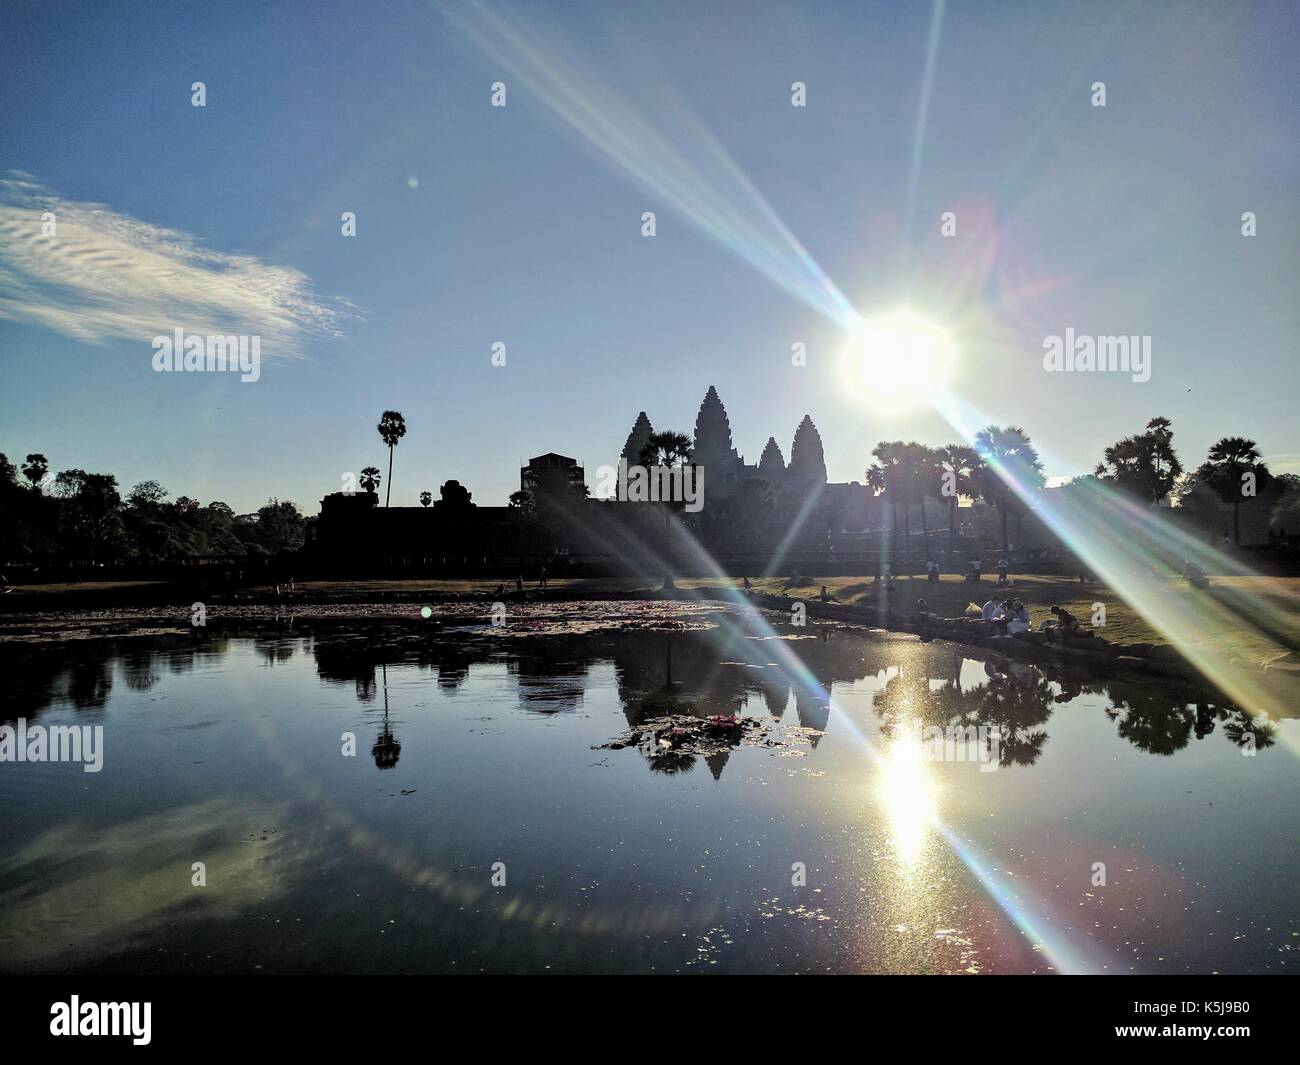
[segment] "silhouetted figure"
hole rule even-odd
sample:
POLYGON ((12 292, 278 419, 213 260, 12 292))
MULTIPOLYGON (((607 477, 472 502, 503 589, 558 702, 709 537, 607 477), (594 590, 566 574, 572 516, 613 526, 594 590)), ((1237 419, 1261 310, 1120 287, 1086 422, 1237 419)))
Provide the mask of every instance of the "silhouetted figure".
POLYGON ((1053 635, 1058 643, 1064 642, 1065 638, 1077 634, 1080 628, 1077 618, 1068 610, 1058 605, 1054 605, 1049 609, 1054 618, 1044 620, 1039 630, 1053 635))
POLYGON ((524 588, 524 584, 523 579, 521 574, 516 581, 516 589, 518 594, 522 595, 524 588))

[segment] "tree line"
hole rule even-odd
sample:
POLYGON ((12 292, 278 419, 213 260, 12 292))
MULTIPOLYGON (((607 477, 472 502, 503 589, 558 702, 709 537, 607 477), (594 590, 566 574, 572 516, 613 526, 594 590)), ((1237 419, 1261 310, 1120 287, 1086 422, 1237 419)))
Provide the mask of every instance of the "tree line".
POLYGON ((138 483, 123 498, 115 475, 70 469, 51 475, 45 455, 29 453, 19 472, 5 454, 0 454, 0 564, 39 561, 100 562, 122 558, 151 562, 203 556, 265 556, 298 549, 304 540, 304 517, 295 503, 272 498, 254 514, 237 515, 225 502, 213 501, 205 505, 186 495, 169 500, 169 493, 154 479, 138 483))
MULTIPOLYGON (((1169 503, 1188 509, 1209 532, 1217 517, 1214 500, 1232 508, 1232 543, 1240 544, 1240 508, 1255 499, 1270 507, 1270 532, 1283 530, 1288 514, 1300 524, 1300 476, 1271 473, 1254 440, 1224 436, 1211 446, 1203 463, 1187 473, 1174 448, 1172 424, 1168 418, 1154 417, 1141 432, 1122 439, 1108 447, 1092 473, 1072 479, 1070 485, 1102 484, 1149 507, 1169 503)), ((910 543, 912 509, 920 507, 923 537, 930 542, 924 502, 933 498, 949 508, 949 530, 955 546, 959 498, 982 500, 999 515, 1003 552, 1010 552, 1009 522, 1022 520, 1045 485, 1044 465, 1028 434, 1021 427, 990 425, 976 433, 972 445, 952 444, 935 448, 915 442, 883 441, 872 450, 873 463, 865 472, 867 485, 890 505, 895 524, 901 510, 905 536, 910 543)))
MULTIPOLYGON (((295 550, 303 544, 304 518, 296 503, 272 498, 254 514, 237 515, 222 501, 203 504, 185 495, 174 498, 154 480, 138 483, 123 498, 114 475, 70 469, 51 476, 45 455, 29 454, 20 469, 0 453, 0 563, 42 559, 103 560, 116 557, 158 562, 198 556, 268 555, 295 550)), ((889 506, 891 527, 911 542, 913 513, 918 510, 927 550, 931 539, 925 502, 933 500, 948 508, 950 537, 955 548, 959 499, 982 500, 999 515, 1003 552, 1011 550, 1010 525, 1021 522, 1046 484, 1043 463, 1029 435, 1021 427, 989 425, 976 433, 972 443, 931 447, 915 441, 882 441, 873 448, 864 483, 889 506)), ((1202 463, 1188 473, 1174 450, 1172 422, 1157 416, 1140 432, 1109 445, 1093 472, 1070 482, 1103 484, 1146 505, 1177 504, 1212 532, 1222 506, 1231 507, 1231 538, 1240 543, 1240 508, 1254 499, 1269 507, 1273 530, 1300 530, 1300 477, 1270 471, 1253 439, 1226 436, 1213 443, 1202 463)), ((671 431, 654 434, 640 459, 647 464, 677 465, 691 461, 689 436, 671 431)), ((393 451, 407 431, 401 412, 385 410, 376 429, 388 453, 386 507, 391 499, 393 451)), ((743 485, 743 510, 755 514, 775 505, 775 489, 766 479, 755 477, 743 485)), ((361 489, 376 493, 383 478, 377 466, 361 470, 361 489)), ((526 492, 515 492, 510 505, 530 514, 535 503, 526 492)), ((430 506, 432 493, 420 493, 421 505, 430 506)))

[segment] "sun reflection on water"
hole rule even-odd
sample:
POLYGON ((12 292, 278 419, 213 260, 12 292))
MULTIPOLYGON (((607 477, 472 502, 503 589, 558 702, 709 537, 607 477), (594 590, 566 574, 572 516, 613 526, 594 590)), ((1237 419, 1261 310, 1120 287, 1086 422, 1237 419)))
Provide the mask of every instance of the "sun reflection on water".
POLYGON ((894 846, 901 863, 909 869, 917 865, 934 837, 938 818, 938 786, 931 775, 923 747, 913 730, 905 728, 890 742, 881 765, 877 791, 887 813, 894 846))

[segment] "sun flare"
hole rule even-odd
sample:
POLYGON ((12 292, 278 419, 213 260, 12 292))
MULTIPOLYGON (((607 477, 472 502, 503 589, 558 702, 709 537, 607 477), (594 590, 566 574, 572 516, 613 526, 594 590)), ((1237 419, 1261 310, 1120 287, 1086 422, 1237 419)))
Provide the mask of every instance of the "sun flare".
POLYGON ((848 369, 854 382, 870 399, 895 406, 910 406, 925 402, 933 402, 944 387, 956 354, 952 340, 947 330, 910 311, 902 310, 863 323, 854 333, 848 346, 848 369))

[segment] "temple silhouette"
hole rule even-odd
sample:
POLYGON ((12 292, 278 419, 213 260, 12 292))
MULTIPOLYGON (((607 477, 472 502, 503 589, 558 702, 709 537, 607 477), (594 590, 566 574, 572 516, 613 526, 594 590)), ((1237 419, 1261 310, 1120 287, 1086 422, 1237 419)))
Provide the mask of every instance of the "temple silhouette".
MULTIPOLYGON (((573 458, 551 452, 535 456, 520 471, 520 494, 510 506, 480 506, 458 480, 447 480, 430 507, 382 507, 377 492, 333 493, 322 498, 320 516, 308 525, 307 549, 314 560, 340 572, 370 572, 376 568, 419 569, 446 575, 499 575, 504 581, 522 573, 531 579, 542 566, 551 573, 636 574, 670 569, 682 575, 713 573, 713 564, 735 573, 760 573, 778 557, 782 570, 815 564, 825 573, 829 564, 880 553, 879 533, 888 520, 883 502, 863 483, 829 483, 822 439, 810 415, 805 416, 792 434, 788 463, 775 437, 769 437, 757 463, 747 462, 734 446, 730 419, 716 388, 710 385, 697 412, 688 462, 704 471, 703 508, 696 514, 673 511, 674 521, 664 522, 664 504, 591 497, 585 469, 573 458)), ((639 412, 618 456, 611 456, 611 469, 621 459, 636 466, 655 428, 646 411, 639 412)))

